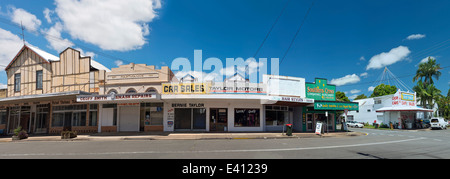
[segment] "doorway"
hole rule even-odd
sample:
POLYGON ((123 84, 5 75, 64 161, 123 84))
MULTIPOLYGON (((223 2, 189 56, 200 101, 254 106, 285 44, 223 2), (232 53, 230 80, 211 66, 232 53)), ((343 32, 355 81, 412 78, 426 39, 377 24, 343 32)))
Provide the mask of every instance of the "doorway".
POLYGON ((215 132, 228 131, 227 127, 228 129, 227 122, 228 124, 227 116, 227 112, 228 112, 226 108, 223 109, 211 109, 210 112, 210 131, 215 132))
POLYGON ((313 114, 311 113, 307 113, 306 116, 306 131, 312 131, 316 128, 313 126, 313 114))

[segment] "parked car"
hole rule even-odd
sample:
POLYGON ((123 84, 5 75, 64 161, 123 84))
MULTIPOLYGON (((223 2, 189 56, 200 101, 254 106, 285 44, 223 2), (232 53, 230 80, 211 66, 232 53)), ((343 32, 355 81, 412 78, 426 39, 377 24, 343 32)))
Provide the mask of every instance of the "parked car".
POLYGON ((352 127, 363 128, 364 126, 364 125, 355 121, 347 121, 347 125, 348 127, 352 127))
POLYGON ((443 118, 439 117, 433 117, 435 118, 431 118, 431 122, 430 122, 432 130, 433 129, 439 129, 437 128, 443 129, 447 129, 448 122, 443 118))

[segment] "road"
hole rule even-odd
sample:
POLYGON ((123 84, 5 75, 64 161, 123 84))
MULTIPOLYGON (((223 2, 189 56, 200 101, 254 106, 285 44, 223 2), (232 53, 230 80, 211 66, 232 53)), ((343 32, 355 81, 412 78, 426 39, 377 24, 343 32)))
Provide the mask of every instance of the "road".
POLYGON ((443 158, 450 159, 450 130, 403 131, 397 130, 392 131, 369 129, 350 129, 355 131, 367 133, 369 135, 349 137, 323 138, 281 139, 246 139, 224 140, 134 140, 112 141, 48 141, 6 142, 0 143, 0 158, 50 158, 88 158, 101 159, 105 158, 130 159, 424 159, 438 159, 443 158))

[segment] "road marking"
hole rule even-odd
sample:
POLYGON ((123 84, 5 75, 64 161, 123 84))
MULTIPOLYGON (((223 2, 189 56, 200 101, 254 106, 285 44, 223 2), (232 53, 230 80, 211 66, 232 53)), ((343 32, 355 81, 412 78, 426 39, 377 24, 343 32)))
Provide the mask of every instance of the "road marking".
POLYGON ((125 152, 111 152, 89 153, 40 153, 18 154, 0 154, 0 157, 15 157, 38 156, 75 156, 98 155, 113 155, 136 154, 174 154, 197 153, 222 153, 245 152, 267 152, 290 151, 311 150, 326 149, 341 148, 356 147, 376 145, 391 144, 421 140, 426 139, 422 137, 420 138, 408 139, 392 141, 379 142, 369 143, 355 144, 343 145, 329 146, 307 147, 300 148, 270 149, 247 149, 225 150, 191 151, 147 151, 125 152))

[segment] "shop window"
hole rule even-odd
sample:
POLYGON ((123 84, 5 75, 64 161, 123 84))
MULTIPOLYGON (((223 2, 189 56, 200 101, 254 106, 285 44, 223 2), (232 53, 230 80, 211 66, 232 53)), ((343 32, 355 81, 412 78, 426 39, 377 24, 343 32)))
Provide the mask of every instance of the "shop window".
POLYGON ((73 112, 72 117, 72 126, 86 126, 86 112, 73 112))
POLYGON ((86 122, 87 104, 80 104, 76 105, 69 105, 53 106, 52 128, 53 127, 59 127, 80 126, 86 126, 86 122))
POLYGON ((143 125, 140 126, 162 126, 163 124, 163 103, 141 103, 141 121, 143 121, 143 125))
POLYGON ((176 108, 175 111, 175 129, 188 130, 202 129, 202 130, 206 129, 206 109, 204 108, 176 108))
POLYGON ((289 120, 289 114, 290 108, 286 106, 267 106, 265 107, 266 111, 266 126, 281 126, 288 122, 289 120))
POLYGON ((260 120, 259 116, 260 112, 260 109, 235 109, 235 121, 234 126, 237 127, 259 127, 260 125, 260 120))
POLYGON ((97 126, 98 116, 98 105, 96 104, 90 104, 89 115, 89 126, 97 126))
POLYGON ((5 110, 0 110, 0 125, 5 124, 6 124, 7 118, 7 111, 5 110))

